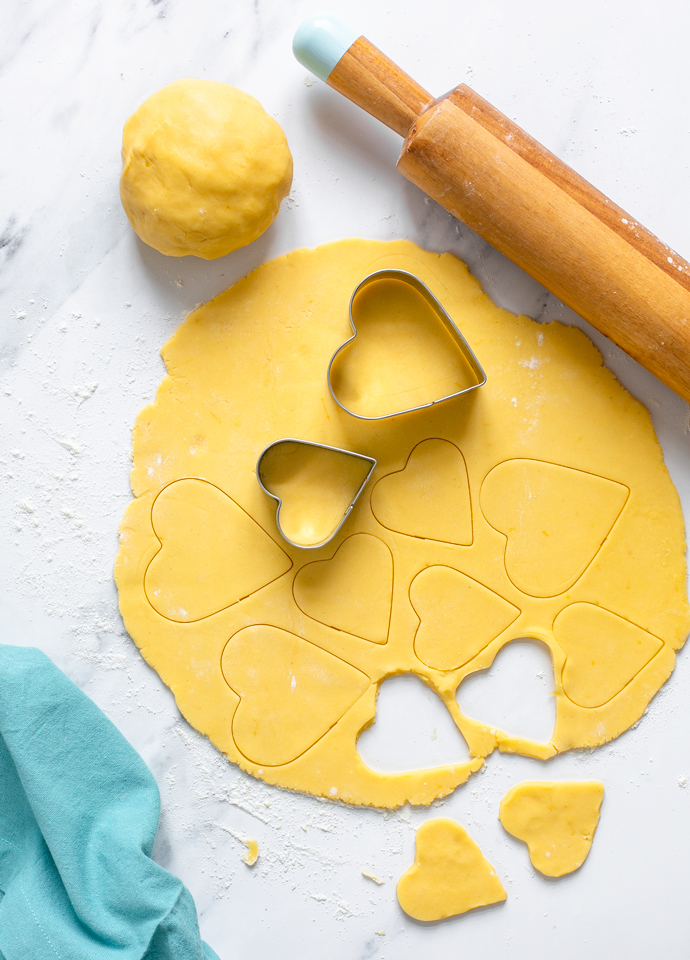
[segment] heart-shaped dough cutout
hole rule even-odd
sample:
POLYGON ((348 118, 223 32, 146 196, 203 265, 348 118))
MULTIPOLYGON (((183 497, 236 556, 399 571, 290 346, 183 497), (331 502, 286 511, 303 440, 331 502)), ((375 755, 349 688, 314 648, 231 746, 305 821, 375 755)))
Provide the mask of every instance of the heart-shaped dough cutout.
POLYGON ((292 560, 238 504, 215 485, 201 479, 189 478, 172 482, 159 493, 153 504, 151 516, 153 529, 162 546, 145 572, 144 587, 149 603, 161 616, 176 622, 193 622, 212 615, 248 596, 275 580, 291 568, 292 560))
POLYGON ((422 662, 435 669, 444 670, 456 669, 468 662, 510 626, 520 614, 519 609, 484 585, 455 569, 444 565, 438 565, 425 568, 415 577, 410 587, 410 600, 420 621, 414 640, 415 653, 422 662))
POLYGON ((369 678, 354 667, 302 638, 274 626, 257 625, 243 628, 229 640, 222 654, 221 665, 225 681, 241 699, 233 718, 232 733, 237 747, 246 758, 255 763, 275 766, 288 763, 302 754, 326 734, 370 686, 369 678))
POLYGON ((464 913, 472 909, 501 902, 506 899, 506 893, 491 864, 485 859, 477 845, 459 824, 445 817, 424 822, 417 831, 415 862, 401 877, 397 886, 397 896, 401 907, 409 916, 422 921, 436 921, 464 913))
POLYGON ((466 463, 459 448, 447 440, 433 438, 421 442, 411 452, 403 470, 382 477, 374 487, 371 497, 371 508, 378 522, 390 530, 410 536, 470 546, 473 540, 471 503, 466 463))
POLYGON ((509 790, 501 802, 499 818, 506 831, 527 845, 530 859, 534 867, 546 876, 557 878, 571 873, 580 867, 588 856, 599 819, 605 786, 599 781, 561 782, 536 781, 520 783, 509 790))
POLYGON ((517 588, 527 595, 538 597, 556 596, 571 587, 582 575, 600 549, 622 511, 630 491, 624 484, 569 467, 538 460, 514 459, 501 462, 485 478, 480 495, 481 509, 489 523, 506 537, 505 564, 508 575, 517 588))
POLYGON ((633 623, 603 608, 589 603, 579 602, 566 607, 557 615, 553 628, 556 640, 566 656, 562 677, 564 692, 574 703, 584 707, 602 706, 616 695, 638 674, 663 646, 662 641, 633 623))
POLYGON ((377 537, 367 534, 355 534, 344 541, 331 559, 312 562, 304 566, 295 577, 293 592, 298 607, 311 618, 331 627, 373 642, 382 644, 387 642, 391 611, 393 586, 393 559, 389 548, 377 537))
POLYGON ((470 758, 468 747, 440 696, 413 673, 384 678, 377 692, 375 722, 360 734, 356 747, 366 765, 380 772, 387 773, 466 763, 470 758))
POLYGON ((257 463, 257 474, 261 485, 268 494, 278 501, 276 519, 279 531, 291 545, 307 548, 321 546, 333 538, 344 522, 376 466, 376 460, 350 451, 311 442, 286 438, 276 441, 264 450, 257 463))
POLYGON ((351 322, 355 335, 339 348, 331 361, 328 377, 333 397, 347 412, 364 419, 377 419, 402 413, 446 399, 483 384, 486 378, 474 355, 462 336, 431 292, 415 277, 402 271, 390 270, 371 275, 363 281, 355 292, 351 305, 351 322))

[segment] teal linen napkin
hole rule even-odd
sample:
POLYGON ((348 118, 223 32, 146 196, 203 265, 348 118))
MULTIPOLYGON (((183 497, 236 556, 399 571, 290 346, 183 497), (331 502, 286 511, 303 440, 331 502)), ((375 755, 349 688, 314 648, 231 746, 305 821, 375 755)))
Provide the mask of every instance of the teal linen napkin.
POLYGON ((216 954, 200 940, 196 910, 192 897, 182 882, 150 859, 159 820, 160 798, 155 780, 143 761, 96 705, 37 649, 0 645, 0 960, 219 960, 216 954))

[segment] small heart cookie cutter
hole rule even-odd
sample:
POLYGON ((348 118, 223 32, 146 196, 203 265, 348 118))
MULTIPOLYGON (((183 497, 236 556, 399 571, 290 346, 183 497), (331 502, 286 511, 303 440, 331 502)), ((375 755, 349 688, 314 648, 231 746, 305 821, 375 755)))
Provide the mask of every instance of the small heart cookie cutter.
POLYGON ((353 335, 338 347, 330 361, 327 374, 328 385, 332 398, 341 409, 358 419, 375 421, 418 411, 460 396, 483 386, 487 379, 486 374, 473 351, 459 329, 438 300, 425 284, 415 275, 400 269, 384 269, 373 273, 364 278, 356 287, 350 300, 349 315, 353 335), (373 283, 387 279, 394 279, 406 283, 420 294, 431 307, 476 378, 476 382, 444 396, 416 406, 376 416, 368 416, 355 412, 347 407, 337 398, 332 381, 332 371, 338 357, 358 337, 358 331, 354 320, 353 307, 358 294, 366 287, 373 283))
POLYGON ((348 450, 311 441, 288 438, 281 438, 268 445, 259 456, 256 466, 256 475, 259 484, 266 494, 277 502, 276 523, 278 530, 287 543, 301 549, 317 549, 329 543, 337 534, 347 519, 375 469, 377 465, 377 460, 371 457, 348 450), (326 537, 321 539, 317 542, 301 542, 287 535, 281 524, 280 514, 283 503, 282 498, 267 487, 266 483, 270 483, 266 475, 271 458, 271 453, 280 447, 287 448, 288 445, 318 449, 353 458, 368 466, 366 474, 355 494, 350 500, 335 528, 330 531, 326 537))

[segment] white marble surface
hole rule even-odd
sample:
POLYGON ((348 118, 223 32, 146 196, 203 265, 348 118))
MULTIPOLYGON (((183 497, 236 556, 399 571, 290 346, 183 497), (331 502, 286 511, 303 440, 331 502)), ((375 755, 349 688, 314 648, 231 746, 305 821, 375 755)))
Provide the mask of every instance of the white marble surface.
MULTIPOLYGON (((291 37, 299 21, 317 7, 306 0, 6 0, 0 7, 0 453, 2 546, 0 553, 2 641, 39 645, 101 706, 148 762, 161 787, 163 812, 156 857, 185 880, 198 904, 202 933, 224 960, 280 955, 288 960, 412 960, 427 953, 480 957, 686 958, 690 949, 690 736, 690 671, 687 653, 639 726, 600 751, 560 757, 546 767, 524 758, 491 756, 483 773, 431 810, 364 811, 272 789, 239 772, 181 719, 170 694, 140 657, 120 622, 112 576, 117 526, 129 496, 130 430, 139 407, 152 398, 163 371, 158 351, 186 313, 261 262, 295 247, 347 236, 413 239, 425 247, 459 254, 498 303, 517 312, 587 326, 394 172, 399 139, 304 72, 291 55, 291 37), (122 123, 142 99, 164 84, 185 75, 225 80, 253 93, 285 128, 295 159, 294 190, 273 227, 254 245, 213 263, 168 259, 138 243, 117 198, 122 123), (607 791, 603 816, 590 858, 579 873, 554 883, 534 874, 520 845, 505 836, 496 818, 499 800, 513 782, 545 775, 603 779, 607 791), (396 906, 395 881, 412 860, 415 826, 440 813, 465 824, 506 883, 507 904, 429 927, 412 922, 396 906), (251 871, 241 860, 245 835, 259 840, 260 860, 251 871), (361 875, 364 868, 386 881, 379 886, 361 875)), ((331 9, 351 21, 435 94, 466 81, 686 257, 690 256, 688 5, 685 0, 582 0, 345 2, 333 0, 331 9)), ((690 516, 690 450, 687 406, 597 334, 592 334, 616 375, 649 407, 686 511, 690 516)), ((430 742, 424 729, 415 749, 430 742)))

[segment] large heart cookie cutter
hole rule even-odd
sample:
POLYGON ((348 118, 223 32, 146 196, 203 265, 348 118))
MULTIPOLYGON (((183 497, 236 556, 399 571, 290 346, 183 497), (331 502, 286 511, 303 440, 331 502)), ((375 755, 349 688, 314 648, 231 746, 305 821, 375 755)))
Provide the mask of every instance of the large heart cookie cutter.
POLYGON ((375 458, 340 448, 305 440, 282 438, 268 445, 259 456, 256 467, 257 479, 264 492, 277 502, 276 523, 281 536, 293 546, 304 549, 315 549, 323 546, 334 538, 349 515, 377 465, 375 458))
MULTIPOLYGON (((486 375, 474 353, 461 332, 438 300, 421 280, 406 271, 398 269, 384 269, 368 275, 357 286, 350 301, 349 314, 353 335, 336 350, 329 364, 327 376, 329 389, 334 400, 346 413, 363 420, 379 420, 420 410, 465 394, 486 384, 486 375), (456 383, 459 388, 438 397, 400 409, 372 415, 354 410, 340 397, 334 381, 341 376, 340 368, 358 336, 359 332, 355 322, 356 300, 371 285, 393 280, 406 285, 429 305, 440 324, 437 340, 446 356, 456 352, 456 373, 462 368, 462 379, 470 379, 470 383, 456 383), (446 333, 448 344, 442 344, 446 333)), ((388 394, 384 391, 377 395, 384 400, 402 391, 393 388, 388 394)), ((433 376, 428 385, 429 389, 437 380, 433 376)), ((414 350, 409 355, 414 365, 414 350)), ((445 382, 450 382, 446 375, 445 382)))

